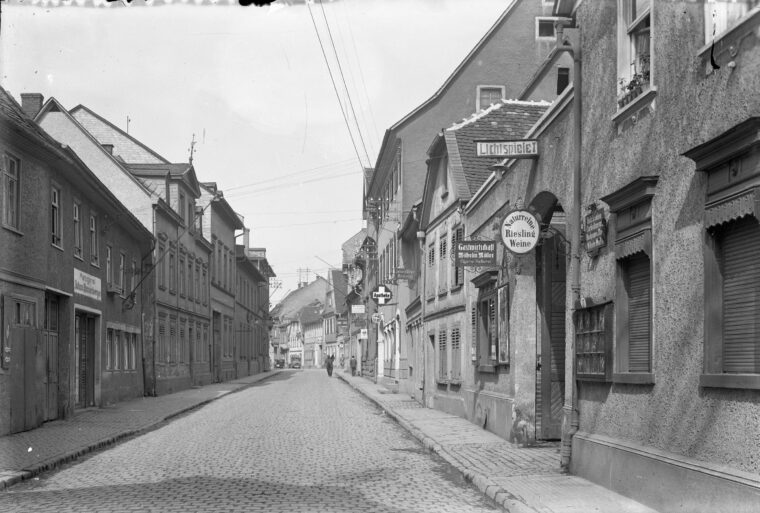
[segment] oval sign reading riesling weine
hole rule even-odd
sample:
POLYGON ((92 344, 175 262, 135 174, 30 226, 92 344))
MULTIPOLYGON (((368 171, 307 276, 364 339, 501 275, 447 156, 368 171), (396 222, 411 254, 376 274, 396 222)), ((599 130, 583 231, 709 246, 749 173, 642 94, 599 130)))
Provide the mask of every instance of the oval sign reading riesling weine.
POLYGON ((540 225, 535 215, 526 210, 515 210, 508 213, 502 223, 501 230, 501 234, 503 242, 508 250, 517 254, 524 254, 534 249, 539 239, 540 231, 540 225))

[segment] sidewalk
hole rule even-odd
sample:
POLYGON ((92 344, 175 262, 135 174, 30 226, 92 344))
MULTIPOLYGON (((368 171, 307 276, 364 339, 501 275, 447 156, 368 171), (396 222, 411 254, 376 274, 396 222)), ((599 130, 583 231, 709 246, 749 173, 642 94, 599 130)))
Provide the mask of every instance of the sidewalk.
POLYGON ((148 397, 122 402, 106 408, 94 408, 78 411, 69 419, 48 422, 36 429, 0 438, 0 490, 68 462, 97 449, 112 444, 121 439, 145 432, 162 422, 222 397, 279 374, 280 370, 276 369, 262 373, 227 382, 207 385, 157 397, 148 397))
POLYGON ((359 392, 374 402, 429 449, 441 456, 485 494, 507 510, 514 513, 657 513, 652 509, 582 478, 561 473, 560 468, 558 446, 524 448, 518 447, 462 418, 436 410, 423 407, 409 395, 390 392, 383 386, 361 377, 352 377, 350 373, 339 369, 335 374, 359 392))

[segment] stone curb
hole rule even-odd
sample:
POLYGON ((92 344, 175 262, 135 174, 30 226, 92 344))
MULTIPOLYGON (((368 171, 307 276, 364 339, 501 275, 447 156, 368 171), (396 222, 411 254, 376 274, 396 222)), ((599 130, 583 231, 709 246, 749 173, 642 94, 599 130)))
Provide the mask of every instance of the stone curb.
POLYGON ((202 407, 218 399, 243 390, 268 379, 280 373, 270 371, 267 375, 255 381, 248 383, 235 383, 237 387, 213 398, 207 399, 168 414, 153 421, 150 421, 138 428, 121 432, 73 451, 60 455, 51 457, 44 461, 19 471, 13 471, 6 473, 0 473, 0 490, 4 490, 15 484, 32 478, 42 473, 59 467, 97 450, 114 444, 124 439, 146 433, 158 425, 191 411, 202 407))
POLYGON ((418 439, 426 449, 439 455, 449 464, 463 474, 464 478, 478 488, 482 493, 490 498, 509 513, 538 513, 536 509, 531 507, 490 479, 485 475, 475 470, 463 466, 453 458, 451 454, 437 442, 412 425, 378 400, 364 393, 361 388, 350 381, 341 373, 337 373, 338 377, 350 386, 379 407, 392 419, 418 439))

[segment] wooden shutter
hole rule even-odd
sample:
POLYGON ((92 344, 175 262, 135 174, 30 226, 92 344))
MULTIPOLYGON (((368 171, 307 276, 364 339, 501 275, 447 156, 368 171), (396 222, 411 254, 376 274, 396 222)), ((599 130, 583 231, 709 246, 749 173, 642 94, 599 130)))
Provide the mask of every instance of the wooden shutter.
POLYGON ((729 224, 723 233, 722 243, 723 283, 723 371, 730 373, 760 373, 760 352, 757 337, 760 320, 758 313, 758 301, 760 295, 760 231, 757 220, 751 216, 729 224))
POLYGON ((451 336, 452 334, 451 343, 451 379, 457 380, 461 379, 461 343, 460 345, 461 336, 459 326, 452 329, 451 336))
POLYGON ((651 306, 650 259, 645 253, 638 253, 627 259, 626 266, 627 289, 629 297, 629 339, 628 343, 629 361, 628 372, 650 372, 651 306))
POLYGON ((439 335, 439 376, 441 380, 445 380, 448 376, 447 353, 447 333, 445 328, 440 330, 439 335))

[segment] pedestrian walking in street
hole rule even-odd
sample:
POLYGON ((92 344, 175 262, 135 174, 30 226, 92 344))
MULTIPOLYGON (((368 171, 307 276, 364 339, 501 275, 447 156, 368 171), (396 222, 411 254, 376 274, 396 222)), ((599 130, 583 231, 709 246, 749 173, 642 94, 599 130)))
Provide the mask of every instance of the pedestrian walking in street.
POLYGON ((332 356, 328 356, 326 362, 326 367, 328 375, 329 376, 331 377, 333 372, 333 361, 334 357, 332 356))
POLYGON ((350 363, 351 372, 352 376, 356 376, 357 361, 355 356, 351 356, 350 363))

